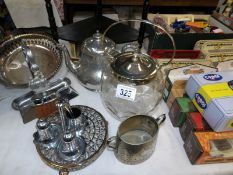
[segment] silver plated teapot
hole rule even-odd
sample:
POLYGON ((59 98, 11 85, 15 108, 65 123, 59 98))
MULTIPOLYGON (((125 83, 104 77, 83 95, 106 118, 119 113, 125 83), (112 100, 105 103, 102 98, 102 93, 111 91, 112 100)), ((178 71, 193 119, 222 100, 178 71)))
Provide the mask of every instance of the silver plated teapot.
POLYGON ((86 88, 92 91, 100 91, 102 71, 106 64, 109 64, 107 59, 111 59, 110 52, 115 49, 115 43, 111 40, 105 37, 103 40, 102 34, 101 34, 97 31, 93 36, 86 39, 83 43, 81 47, 81 53, 79 61, 73 62, 69 59, 69 55, 66 55, 66 62, 69 69, 75 74, 82 85, 86 88))
MULTIPOLYGON (((153 59, 148 55, 141 52, 138 46, 131 44, 127 44, 122 48, 122 52, 114 56, 113 61, 106 68, 104 72, 102 77, 101 94, 102 101, 104 105, 113 116, 120 120, 122 120, 134 115, 147 115, 151 114, 157 106, 162 98, 164 83, 163 73, 161 69, 163 67, 158 64, 157 60, 153 59)), ((127 21, 142 22, 151 25, 164 32, 168 35, 172 42, 175 51, 175 44, 173 39, 171 35, 160 26, 152 23, 146 20, 124 20, 114 23, 107 28, 103 34, 104 37, 110 28, 119 23, 127 21)), ((173 52, 173 58, 175 53, 173 52)), ((170 63, 169 61, 166 65, 170 63)))

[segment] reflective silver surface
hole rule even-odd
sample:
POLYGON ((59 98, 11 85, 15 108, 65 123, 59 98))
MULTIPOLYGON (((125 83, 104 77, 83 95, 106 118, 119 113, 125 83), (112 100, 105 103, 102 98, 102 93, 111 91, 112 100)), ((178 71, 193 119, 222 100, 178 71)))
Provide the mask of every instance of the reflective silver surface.
POLYGON ((32 120, 36 118, 42 118, 46 117, 50 114, 57 110, 56 103, 58 97, 61 96, 69 100, 77 96, 79 94, 70 86, 71 82, 68 78, 63 78, 65 79, 59 79, 54 82, 52 82, 48 84, 48 88, 41 92, 37 93, 33 91, 31 91, 24 95, 13 100, 12 105, 13 108, 20 111, 22 118, 24 123, 30 122, 32 120))
POLYGON ((39 119, 36 124, 37 132, 35 134, 35 138, 34 142, 42 147, 46 148, 44 149, 49 149, 54 148, 56 147, 60 139, 61 128, 58 126, 60 125, 52 124, 45 119, 39 119))
POLYGON ((35 63, 34 55, 33 55, 31 50, 30 49, 26 44, 26 41, 22 40, 21 44, 22 50, 24 54, 26 63, 27 63, 32 76, 32 77, 29 81, 29 87, 32 89, 38 89, 42 87, 45 87, 47 83, 46 79, 43 74, 40 70, 39 66, 35 63))
MULTIPOLYGON (((62 134, 60 138, 60 144, 56 148, 46 149, 36 142, 34 142, 38 153, 43 161, 49 166, 53 168, 58 169, 61 173, 66 172, 78 170, 83 168, 87 166, 97 159, 103 151, 106 145, 106 141, 108 134, 108 126, 106 121, 102 115, 98 112, 92 108, 85 106, 80 105, 71 106, 72 111, 76 111, 80 110, 87 122, 87 124, 84 128, 80 136, 76 136, 70 133, 62 134), (65 154, 69 152, 71 154, 65 154)), ((54 113, 48 117, 48 121, 54 124, 61 126, 62 124, 61 118, 58 113, 54 113)), ((36 140, 36 134, 34 134, 34 140, 36 140)), ((74 112, 75 117, 77 112, 74 112)))
POLYGON ((82 85, 88 89, 92 91, 100 91, 102 73, 104 68, 105 68, 105 65, 109 64, 111 59, 112 59, 110 55, 111 51, 114 51, 115 47, 115 43, 111 40, 107 38, 103 39, 102 34, 101 35, 98 31, 91 37, 86 39, 83 43, 81 47, 80 60, 73 63, 70 60, 69 56, 67 55, 68 58, 66 59, 68 64, 67 64, 71 71, 75 74, 82 85))
MULTIPOLYGON (((77 108, 72 109, 67 99, 60 97, 56 103, 56 105, 58 108, 58 110, 61 122, 62 127, 62 131, 61 140, 56 149, 60 158, 66 161, 76 161, 80 158, 79 157, 85 154, 86 143, 85 142, 81 135, 76 135, 76 129, 80 130, 80 128, 77 128, 73 126, 72 129, 69 125, 69 120, 68 116, 71 118, 77 118, 80 116, 81 110, 73 110, 77 108)), ((86 119, 87 118, 83 119, 86 120, 86 119)))
POLYGON ((133 116, 123 121, 120 125, 117 132, 117 136, 112 137, 108 139, 108 147, 112 150, 113 150, 115 155, 117 159, 123 163, 132 165, 144 162, 146 160, 153 154, 155 147, 159 126, 162 122, 164 122, 166 118, 165 114, 164 114, 155 119, 153 117, 142 115, 133 116))
POLYGON ((72 114, 77 114, 75 115, 70 115, 70 113, 66 113, 67 121, 68 130, 73 131, 75 132, 76 136, 80 136, 82 133, 87 124, 86 118, 85 117, 80 109, 76 108, 72 108, 72 110, 71 108, 72 114))
POLYGON ((123 78, 129 80, 133 82, 137 82, 139 83, 146 80, 149 80, 155 76, 157 71, 159 68, 157 62, 152 58, 149 56, 145 54, 134 52, 124 52, 115 56, 115 61, 111 62, 111 67, 114 72, 119 79, 123 78))
POLYGON ((86 143, 82 137, 76 137, 75 133, 69 132, 65 132, 63 136, 60 143, 59 144, 57 148, 58 153, 60 157, 66 161, 75 161, 79 159, 80 157, 81 156, 85 154, 86 143))
POLYGON ((29 81, 33 78, 25 58, 21 45, 23 40, 25 44, 30 50, 34 58, 35 62, 38 66, 45 77, 47 79, 51 78, 57 72, 60 67, 62 60, 62 55, 61 51, 57 47, 57 43, 52 39, 50 37, 38 34, 22 34, 24 35, 19 35, 12 38, 6 41, 1 44, 1 49, 2 51, 0 55, 0 79, 5 85, 12 86, 28 86, 29 81))

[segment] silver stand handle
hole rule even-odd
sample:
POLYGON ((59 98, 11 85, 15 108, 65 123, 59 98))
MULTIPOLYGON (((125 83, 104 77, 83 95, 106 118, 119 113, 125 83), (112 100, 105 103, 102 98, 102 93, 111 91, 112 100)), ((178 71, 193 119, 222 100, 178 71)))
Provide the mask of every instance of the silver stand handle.
POLYGON ((70 114, 69 115, 74 118, 73 115, 73 113, 69 104, 68 100, 67 100, 60 98, 57 102, 56 104, 58 108, 59 114, 61 118, 62 124, 63 133, 67 133, 68 131, 68 123, 66 117, 65 111, 66 111, 70 114))
POLYGON ((41 87, 45 87, 47 85, 47 81, 43 74, 40 70, 38 65, 35 62, 35 60, 31 51, 29 47, 27 46, 25 41, 23 40, 22 39, 21 45, 23 53, 25 57, 25 59, 27 63, 32 76, 32 79, 30 79, 29 84, 29 86, 32 90, 37 89, 41 87))

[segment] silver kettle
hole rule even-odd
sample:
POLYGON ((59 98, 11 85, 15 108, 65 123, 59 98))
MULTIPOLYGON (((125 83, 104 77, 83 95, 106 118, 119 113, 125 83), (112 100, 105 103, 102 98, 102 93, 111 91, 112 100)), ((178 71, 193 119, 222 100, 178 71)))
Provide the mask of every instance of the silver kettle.
POLYGON ((93 36, 86 39, 82 44, 81 49, 80 58, 78 61, 72 62, 67 52, 66 59, 67 67, 75 74, 82 85, 86 88, 92 91, 100 91, 101 83, 101 79, 103 70, 106 64, 109 64, 109 61, 111 61, 111 55, 110 53, 115 50, 115 43, 111 40, 105 37, 97 31, 93 36))

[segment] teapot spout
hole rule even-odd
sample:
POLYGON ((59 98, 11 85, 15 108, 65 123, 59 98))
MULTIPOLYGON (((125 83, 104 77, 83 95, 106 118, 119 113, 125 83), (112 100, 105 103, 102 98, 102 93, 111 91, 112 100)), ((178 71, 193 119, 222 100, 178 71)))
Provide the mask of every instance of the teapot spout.
POLYGON ((79 60, 75 65, 71 60, 71 58, 68 50, 64 44, 59 44, 60 49, 61 49, 64 56, 65 61, 66 65, 71 72, 75 74, 77 73, 77 69, 79 68, 79 60))

